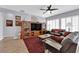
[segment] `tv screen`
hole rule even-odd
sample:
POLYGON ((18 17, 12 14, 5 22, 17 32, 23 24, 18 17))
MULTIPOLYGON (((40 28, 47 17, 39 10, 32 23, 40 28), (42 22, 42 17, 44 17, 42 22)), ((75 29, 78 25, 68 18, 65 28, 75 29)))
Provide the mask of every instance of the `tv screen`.
POLYGON ((42 26, 42 24, 38 23, 31 23, 31 31, 37 30, 41 30, 42 26))

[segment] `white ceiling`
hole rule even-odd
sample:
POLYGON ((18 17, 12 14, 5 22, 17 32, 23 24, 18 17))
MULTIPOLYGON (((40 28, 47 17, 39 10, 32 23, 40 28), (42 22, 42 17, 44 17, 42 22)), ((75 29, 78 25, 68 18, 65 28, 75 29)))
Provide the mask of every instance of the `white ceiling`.
POLYGON ((79 9, 79 5, 55 5, 51 7, 53 8, 58 8, 60 10, 52 11, 52 14, 51 14, 48 12, 44 14, 43 13, 44 11, 39 10, 42 8, 46 8, 48 6, 46 5, 0 5, 1 8, 5 8, 13 10, 20 12, 22 11, 20 10, 24 10, 24 12, 29 14, 43 17, 47 17, 55 15, 66 12, 77 9, 79 9))

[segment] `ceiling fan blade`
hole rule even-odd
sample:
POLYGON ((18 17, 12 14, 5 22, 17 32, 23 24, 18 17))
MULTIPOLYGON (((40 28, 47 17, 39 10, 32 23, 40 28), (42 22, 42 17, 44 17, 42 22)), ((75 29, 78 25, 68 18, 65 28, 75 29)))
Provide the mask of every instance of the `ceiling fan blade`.
POLYGON ((51 5, 50 5, 46 8, 51 8, 53 6, 51 5))
POLYGON ((39 9, 42 10, 47 10, 45 9, 39 9))
POLYGON ((50 5, 50 9, 52 6, 53 5, 50 5))
POLYGON ((50 9, 50 11, 57 10, 59 9, 54 8, 56 9, 50 9))

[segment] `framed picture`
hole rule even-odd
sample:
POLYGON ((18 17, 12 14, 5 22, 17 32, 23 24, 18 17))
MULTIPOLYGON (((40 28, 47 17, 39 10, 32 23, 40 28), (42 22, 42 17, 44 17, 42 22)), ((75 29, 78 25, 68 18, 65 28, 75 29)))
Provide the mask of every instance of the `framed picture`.
POLYGON ((6 20, 6 26, 13 26, 13 20, 6 20))
POLYGON ((15 25, 17 26, 21 26, 21 16, 15 16, 15 25))
POLYGON ((21 20, 21 16, 15 16, 15 18, 17 21, 21 20))
POLYGON ((17 26, 21 26, 22 22, 20 21, 16 21, 15 25, 17 26))

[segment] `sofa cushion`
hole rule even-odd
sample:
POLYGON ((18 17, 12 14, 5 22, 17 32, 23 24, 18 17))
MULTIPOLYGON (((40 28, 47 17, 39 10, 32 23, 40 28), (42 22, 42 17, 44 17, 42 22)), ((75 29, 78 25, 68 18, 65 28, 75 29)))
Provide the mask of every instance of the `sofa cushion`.
POLYGON ((66 30, 60 29, 52 29, 51 32, 56 32, 57 33, 64 32, 66 30))
POLYGON ((73 32, 71 33, 65 37, 62 41, 67 40, 65 39, 70 38, 74 43, 78 43, 79 37, 79 32, 73 32))
POLYGON ((66 36, 72 32, 64 32, 63 36, 66 36))
POLYGON ((60 50, 60 52, 65 53, 75 53, 76 51, 77 44, 73 43, 69 44, 67 44, 63 46, 60 50))
POLYGON ((68 51, 67 50, 71 47, 72 44, 67 44, 63 46, 60 50, 60 51, 64 53, 68 51))
POLYGON ((59 36, 51 36, 51 40, 52 39, 60 43, 61 43, 61 42, 63 39, 63 37, 59 36))
POLYGON ((61 43, 67 39, 70 38, 68 39, 73 39, 74 37, 73 33, 71 33, 65 37, 64 38, 61 43))
POLYGON ((79 32, 74 32, 74 38, 72 40, 73 42, 78 43, 79 39, 79 32))
POLYGON ((70 38, 67 38, 67 39, 61 42, 62 46, 63 47, 59 50, 63 53, 75 53, 76 52, 76 48, 77 44, 73 42, 70 38))
POLYGON ((66 45, 67 44, 72 44, 74 42, 69 38, 66 39, 61 42, 62 46, 66 45))

